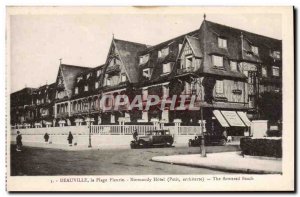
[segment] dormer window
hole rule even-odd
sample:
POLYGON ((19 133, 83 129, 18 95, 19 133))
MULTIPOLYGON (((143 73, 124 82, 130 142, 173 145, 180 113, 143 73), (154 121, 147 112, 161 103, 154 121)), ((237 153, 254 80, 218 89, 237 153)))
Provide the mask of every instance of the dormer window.
POLYGON ((102 71, 100 68, 98 71, 97 69, 97 77, 99 77, 102 71))
POLYGON ((149 58, 149 54, 141 56, 140 55, 140 59, 139 64, 143 64, 148 62, 149 58))
POLYGON ((86 85, 85 84, 84 89, 85 92, 88 91, 88 85, 86 85))
POLYGON ((150 79, 151 75, 151 71, 150 68, 145 68, 147 69, 143 69, 143 77, 145 77, 149 79, 150 79))
POLYGON ((281 54, 280 51, 273 51, 273 57, 277 58, 275 59, 280 59, 281 54))
POLYGON ((220 56, 213 55, 212 58, 212 62, 214 67, 221 68, 223 68, 223 58, 224 57, 220 56))
POLYGON ((85 78, 89 79, 91 75, 90 73, 86 75, 88 76, 85 78))
POLYGON ((227 40, 223 38, 219 37, 218 38, 218 47, 221 48, 227 48, 227 40))
POLYGON ((81 79, 82 81, 82 77, 78 77, 77 80, 77 84, 81 79))
POLYGON ((163 49, 159 51, 158 52, 158 57, 166 57, 169 53, 169 47, 167 47, 163 49))
POLYGON ((165 63, 167 64, 163 64, 163 73, 165 74, 166 73, 170 73, 171 71, 171 63, 165 63))
POLYGON ((252 54, 258 55, 258 47, 256 46, 251 46, 251 51, 254 53, 252 54))
POLYGON ((230 61, 230 65, 231 71, 237 71, 237 62, 235 61, 230 61))
POLYGON ((78 94, 78 87, 75 87, 75 94, 78 94))
POLYGON ((125 82, 127 79, 127 77, 125 73, 124 73, 122 74, 121 75, 121 82, 125 82))
POLYGON ((192 66, 193 60, 193 56, 189 55, 191 56, 186 56, 185 59, 185 69, 187 70, 191 69, 193 65, 192 66))

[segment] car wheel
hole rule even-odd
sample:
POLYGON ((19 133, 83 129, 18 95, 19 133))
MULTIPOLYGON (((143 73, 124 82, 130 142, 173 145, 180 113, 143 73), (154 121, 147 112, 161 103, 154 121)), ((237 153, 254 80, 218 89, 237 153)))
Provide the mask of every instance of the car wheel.
POLYGON ((140 147, 145 147, 146 143, 142 140, 140 140, 138 144, 139 144, 140 147))
POLYGON ((224 146, 226 145, 226 140, 224 139, 221 140, 221 145, 224 146))
POLYGON ((166 142, 166 146, 169 147, 173 146, 172 145, 172 143, 168 142, 166 142))

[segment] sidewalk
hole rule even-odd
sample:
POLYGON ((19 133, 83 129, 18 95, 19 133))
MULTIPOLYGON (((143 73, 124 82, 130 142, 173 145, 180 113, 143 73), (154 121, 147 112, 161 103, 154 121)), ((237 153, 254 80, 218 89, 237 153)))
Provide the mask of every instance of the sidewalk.
POLYGON ((267 159, 248 157, 244 157, 238 152, 225 152, 223 153, 215 153, 207 154, 207 157, 201 157, 200 154, 183 155, 161 156, 152 157, 152 161, 166 163, 181 165, 204 168, 215 169, 223 171, 226 171, 242 173, 270 174, 282 174, 282 161, 279 159, 267 159))

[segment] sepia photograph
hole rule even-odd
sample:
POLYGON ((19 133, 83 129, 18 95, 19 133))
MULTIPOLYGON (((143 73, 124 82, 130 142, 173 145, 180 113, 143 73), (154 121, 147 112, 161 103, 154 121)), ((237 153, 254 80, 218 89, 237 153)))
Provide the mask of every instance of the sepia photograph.
POLYGON ((293 7, 115 7, 7 7, 6 26, 7 36, 6 97, 7 191, 246 191, 294 191, 294 102, 293 7))

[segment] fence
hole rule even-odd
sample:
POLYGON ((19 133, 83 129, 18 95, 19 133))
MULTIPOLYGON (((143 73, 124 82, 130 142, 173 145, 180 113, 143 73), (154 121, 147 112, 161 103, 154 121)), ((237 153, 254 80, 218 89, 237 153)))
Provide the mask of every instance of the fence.
POLYGON ((109 135, 132 135, 135 130, 137 130, 138 134, 141 135, 145 135, 146 131, 154 130, 154 126, 152 125, 92 125, 91 128, 91 132, 92 134, 109 135))
MULTIPOLYGON (((90 129, 92 135, 132 135, 136 129, 139 135, 145 135, 146 132, 155 129, 154 125, 92 125, 90 129)), ((89 127, 85 125, 83 126, 77 126, 55 127, 32 128, 22 129, 11 129, 11 134, 16 136, 16 132, 19 131, 24 135, 43 135, 47 132, 48 134, 59 135, 67 135, 70 131, 74 134, 85 135, 89 135, 89 127)), ((170 130, 171 134, 176 135, 199 135, 201 131, 200 126, 165 126, 164 129, 170 130)))

